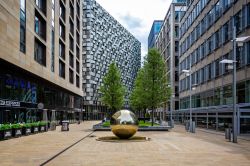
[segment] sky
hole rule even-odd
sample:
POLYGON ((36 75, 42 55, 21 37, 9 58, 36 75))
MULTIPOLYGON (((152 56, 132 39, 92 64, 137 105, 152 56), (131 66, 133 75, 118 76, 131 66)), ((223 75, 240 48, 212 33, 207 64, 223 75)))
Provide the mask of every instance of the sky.
POLYGON ((147 53, 147 42, 148 36, 150 32, 151 27, 154 20, 163 20, 166 14, 170 4, 173 0, 95 0, 108 12, 120 23, 131 33, 141 42, 142 50, 141 54, 143 58, 147 53))

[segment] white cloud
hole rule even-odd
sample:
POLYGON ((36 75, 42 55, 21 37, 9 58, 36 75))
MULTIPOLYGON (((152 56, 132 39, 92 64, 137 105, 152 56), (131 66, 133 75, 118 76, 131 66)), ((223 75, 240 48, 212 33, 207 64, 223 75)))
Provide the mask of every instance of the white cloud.
POLYGON ((142 57, 146 55, 147 53, 147 40, 152 24, 154 20, 163 20, 167 11, 172 0, 95 0, 108 12, 129 31, 142 43, 142 57))

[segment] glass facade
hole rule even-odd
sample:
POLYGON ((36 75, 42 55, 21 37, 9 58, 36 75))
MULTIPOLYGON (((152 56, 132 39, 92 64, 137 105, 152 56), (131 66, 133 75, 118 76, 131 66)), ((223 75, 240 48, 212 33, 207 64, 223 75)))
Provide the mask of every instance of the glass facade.
POLYGON ((43 110, 39 110, 37 104, 42 102, 44 105, 44 109, 52 110, 56 110, 59 117, 57 120, 62 120, 63 118, 68 119, 68 115, 73 116, 70 114, 74 113, 74 109, 81 109, 81 97, 71 94, 56 87, 46 82, 25 74, 24 75, 20 72, 18 72, 18 75, 16 70, 11 71, 7 70, 1 70, 0 73, 0 124, 8 123, 31 122, 39 121, 43 120, 43 110), (62 117, 64 113, 66 117, 62 117))
POLYGON ((152 26, 151 29, 150 33, 148 37, 148 49, 153 48, 155 43, 155 41, 159 32, 160 32, 161 26, 163 23, 163 21, 154 21, 152 26))

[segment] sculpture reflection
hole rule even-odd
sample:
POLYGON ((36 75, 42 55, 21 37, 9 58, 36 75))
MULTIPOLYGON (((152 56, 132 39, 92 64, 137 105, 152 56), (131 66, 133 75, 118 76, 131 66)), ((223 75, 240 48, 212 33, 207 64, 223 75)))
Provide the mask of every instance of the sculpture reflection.
POLYGON ((122 139, 127 139, 131 137, 137 132, 138 128, 138 120, 135 114, 132 112, 128 110, 121 110, 117 112, 112 116, 110 121, 111 127, 112 132, 118 137, 122 139))

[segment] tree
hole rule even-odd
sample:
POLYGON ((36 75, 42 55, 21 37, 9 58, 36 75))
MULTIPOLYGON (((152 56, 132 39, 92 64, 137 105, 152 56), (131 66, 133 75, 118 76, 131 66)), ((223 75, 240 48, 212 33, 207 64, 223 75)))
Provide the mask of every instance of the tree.
POLYGON ((170 97, 171 94, 170 89, 168 86, 168 82, 167 78, 166 69, 164 62, 159 52, 155 49, 150 49, 147 56, 146 57, 144 66, 145 74, 144 84, 147 86, 145 93, 147 93, 146 97, 147 103, 147 107, 151 109, 152 110, 151 114, 152 120, 152 125, 153 127, 154 120, 153 116, 156 108, 163 105, 170 97))
POLYGON ((114 62, 110 64, 109 69, 107 73, 104 77, 103 80, 103 84, 100 89, 101 93, 102 93, 102 97, 101 99, 104 104, 111 110, 111 114, 108 116, 111 116, 114 112, 115 111, 121 109, 124 103, 124 97, 125 91, 123 86, 121 82, 121 78, 119 69, 118 68, 114 62))
POLYGON ((133 110, 138 111, 143 111, 144 115, 144 119, 145 117, 147 106, 147 102, 146 97, 147 93, 145 93, 147 87, 144 82, 145 78, 145 71, 143 67, 142 69, 140 69, 137 76, 134 84, 134 88, 131 94, 130 99, 130 104, 133 110))

